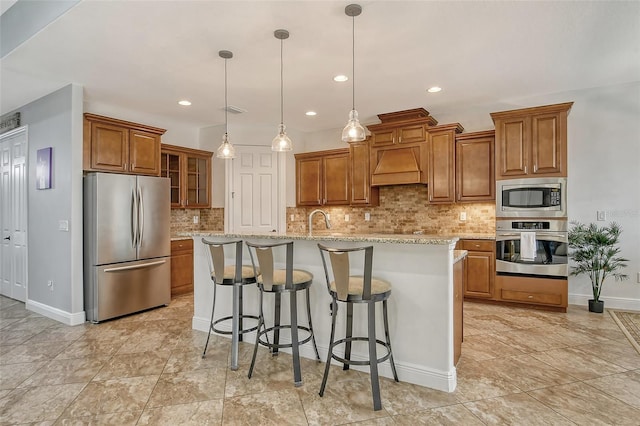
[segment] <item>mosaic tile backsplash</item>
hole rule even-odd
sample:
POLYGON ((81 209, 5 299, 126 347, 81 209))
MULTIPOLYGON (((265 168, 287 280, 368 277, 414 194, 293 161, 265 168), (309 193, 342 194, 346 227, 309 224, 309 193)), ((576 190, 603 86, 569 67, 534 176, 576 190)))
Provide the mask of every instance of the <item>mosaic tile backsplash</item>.
MULTIPOLYGON (((324 206, 323 210, 330 214, 333 232, 359 233, 386 233, 407 234, 420 231, 425 234, 456 235, 495 233, 495 202, 434 205, 428 202, 427 185, 398 185, 380 187, 380 205, 376 207, 324 206), (459 220, 461 211, 466 213, 466 221, 459 220), (365 213, 370 213, 370 220, 365 222, 365 213)), ((224 208, 213 208, 211 209, 173 209, 171 213, 171 233, 203 230, 212 231, 224 231, 224 208), (197 224, 193 223, 193 216, 198 216, 197 224)), ((287 207, 287 232, 298 233, 307 232, 308 214, 317 207, 287 207)), ((319 231, 326 229, 322 215, 314 215, 314 229, 319 231)))

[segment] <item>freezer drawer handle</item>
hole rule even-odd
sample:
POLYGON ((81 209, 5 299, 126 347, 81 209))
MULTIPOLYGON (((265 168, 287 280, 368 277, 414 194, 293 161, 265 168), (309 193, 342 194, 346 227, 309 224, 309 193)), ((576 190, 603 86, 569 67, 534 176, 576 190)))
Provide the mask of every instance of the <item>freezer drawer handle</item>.
POLYGON ((104 272, 114 272, 126 270, 145 268, 147 267, 159 265, 166 263, 166 260, 160 260, 162 261, 157 261, 149 263, 127 266, 112 268, 105 269, 104 272))

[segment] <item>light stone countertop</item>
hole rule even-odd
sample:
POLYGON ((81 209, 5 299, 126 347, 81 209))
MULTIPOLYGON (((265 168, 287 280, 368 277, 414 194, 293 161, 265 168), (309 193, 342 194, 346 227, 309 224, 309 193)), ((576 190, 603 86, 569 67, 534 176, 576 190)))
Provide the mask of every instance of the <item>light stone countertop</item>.
POLYGON ((468 255, 468 251, 466 250, 454 250, 453 254, 454 256, 454 258, 453 263, 457 263, 457 262, 462 260, 463 259, 468 255))
POLYGON ((176 235, 172 236, 172 240, 194 237, 194 236, 207 237, 247 238, 266 239, 316 240, 319 241, 340 241, 359 242, 382 243, 421 244, 444 245, 454 244, 460 239, 474 239, 495 240, 495 234, 473 234, 457 235, 453 236, 449 235, 425 234, 363 234, 321 231, 315 232, 311 236, 306 233, 293 233, 279 234, 275 233, 261 234, 228 234, 218 231, 197 230, 193 231, 178 232, 176 235))

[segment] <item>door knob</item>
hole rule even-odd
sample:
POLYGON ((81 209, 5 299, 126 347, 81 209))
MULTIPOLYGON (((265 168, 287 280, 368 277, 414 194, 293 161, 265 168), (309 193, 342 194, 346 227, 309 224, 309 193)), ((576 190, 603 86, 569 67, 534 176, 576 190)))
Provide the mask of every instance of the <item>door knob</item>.
POLYGON ((9 235, 8 237, 5 237, 4 240, 10 240, 11 239, 9 235))

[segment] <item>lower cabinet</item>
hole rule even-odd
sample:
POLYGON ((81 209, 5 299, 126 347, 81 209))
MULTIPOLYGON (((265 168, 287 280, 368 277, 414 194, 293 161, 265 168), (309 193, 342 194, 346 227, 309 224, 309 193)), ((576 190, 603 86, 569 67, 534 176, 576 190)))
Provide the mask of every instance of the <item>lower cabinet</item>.
POLYGON ((495 265, 495 242, 492 240, 460 240, 455 248, 468 251, 464 293, 464 298, 475 298, 490 299, 494 297, 495 265))
POLYGON ((539 307, 566 312, 568 301, 568 280, 564 279, 557 279, 532 277, 496 276, 496 289, 500 291, 498 297, 503 301, 529 305, 535 305, 539 307))
POLYGON ((171 296, 193 292, 193 283, 194 279, 193 270, 193 239, 186 239, 184 240, 177 240, 171 241, 171 296))

